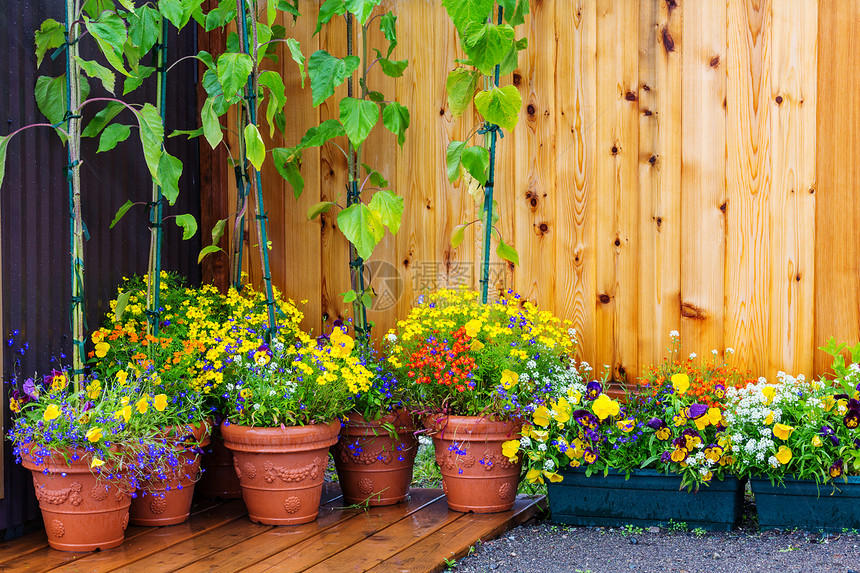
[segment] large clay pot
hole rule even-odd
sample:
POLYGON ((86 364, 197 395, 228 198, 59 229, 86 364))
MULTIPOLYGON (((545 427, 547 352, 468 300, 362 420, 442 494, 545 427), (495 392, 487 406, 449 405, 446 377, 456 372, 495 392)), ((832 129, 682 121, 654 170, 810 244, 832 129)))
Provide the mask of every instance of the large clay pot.
POLYGON ((59 452, 30 445, 21 447, 22 465, 32 471, 36 496, 39 502, 50 547, 58 550, 79 552, 110 549, 122 544, 129 519, 129 508, 131 500, 126 481, 102 478, 108 474, 103 465, 100 475, 90 469, 91 456, 83 450, 74 450, 66 453, 69 461, 59 452))
POLYGON ((522 462, 511 462, 502 452, 503 442, 519 438, 522 425, 511 421, 501 422, 482 417, 454 416, 431 416, 424 417, 424 423, 434 441, 436 461, 441 470, 443 486, 450 509, 461 512, 490 513, 507 511, 512 508, 516 497, 522 462))
POLYGON ((203 471, 200 481, 196 483, 195 491, 197 495, 208 497, 218 497, 226 499, 235 499, 243 497, 239 480, 234 468, 233 453, 225 446, 221 437, 219 427, 215 425, 212 432, 210 444, 204 450, 201 463, 203 471))
POLYGON ((415 427, 413 416, 403 409, 375 421, 368 421, 359 414, 351 414, 343 424, 339 440, 332 451, 344 499, 347 504, 367 504, 371 506, 393 505, 405 500, 412 478, 414 461, 417 450, 417 440, 414 435, 415 427), (391 435, 385 425, 395 428, 397 434, 391 435))
POLYGON ((273 525, 297 525, 315 520, 318 513, 329 449, 337 441, 341 422, 336 420, 329 424, 322 424, 281 428, 262 428, 236 425, 225 421, 221 426, 221 433, 225 444, 233 453, 235 470, 239 478, 244 499, 251 521, 273 525))
POLYGON ((167 429, 163 437, 169 443, 174 443, 176 467, 167 465, 161 469, 167 478, 150 480, 142 484, 131 504, 130 513, 130 524, 144 526, 163 526, 181 523, 189 518, 195 485, 200 473, 200 455, 197 450, 198 446, 185 445, 185 438, 191 436, 194 443, 202 447, 209 444, 209 424, 202 422, 194 426, 176 426, 167 429))

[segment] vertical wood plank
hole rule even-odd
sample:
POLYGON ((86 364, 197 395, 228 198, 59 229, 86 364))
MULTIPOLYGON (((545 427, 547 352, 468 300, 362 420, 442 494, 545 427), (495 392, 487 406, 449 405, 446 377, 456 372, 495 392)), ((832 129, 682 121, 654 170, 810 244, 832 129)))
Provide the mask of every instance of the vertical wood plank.
POLYGON ((680 329, 680 247, 681 229, 680 206, 681 170, 681 80, 682 6, 658 0, 640 0, 639 127, 639 182, 640 196, 639 229, 641 242, 639 268, 639 370, 660 361, 670 343, 670 331, 680 329))
POLYGON ((770 305, 770 230, 769 226, 771 185, 770 70, 772 27, 771 0, 739 0, 728 4, 727 66, 726 175, 728 203, 727 214, 726 260, 731 262, 726 267, 726 311, 723 343, 735 351, 734 364, 756 372, 764 372, 767 363, 770 305))
POLYGON ((602 363, 596 361, 596 307, 597 301, 596 278, 596 208, 595 171, 597 98, 596 89, 597 0, 556 1, 557 68, 561 73, 556 73, 556 196, 556 310, 559 316, 572 320, 579 342, 579 357, 599 367, 602 363))
POLYGON ((725 187, 726 144, 726 78, 725 74, 726 42, 726 2, 714 0, 684 3, 682 61, 684 74, 682 78, 682 181, 681 196, 682 235, 681 258, 681 335, 685 350, 700 353, 721 350, 724 317, 725 221, 726 198, 725 187))
MULTIPOLYGON (((852 344, 860 340, 860 242, 856 231, 860 228, 860 164, 857 160, 860 149, 860 93, 856 88, 856 71, 860 66, 860 2, 831 2, 820 0, 819 5, 818 24, 819 51, 817 93, 817 119, 816 172, 818 185, 810 188, 816 196, 815 223, 815 348, 823 346, 831 336, 852 344)), ((814 360, 815 373, 825 372, 830 364, 830 357, 816 350, 814 360)))
POLYGON ((770 219, 771 252, 770 259, 770 290, 771 296, 770 329, 767 376, 775 376, 779 370, 812 376, 814 343, 815 231, 815 195, 809 192, 815 185, 817 60, 818 7, 816 0, 801 0, 797 3, 774 2, 772 24, 771 87, 768 104, 771 108, 771 129, 772 181, 770 219))
POLYGON ((597 272, 598 304, 596 316, 597 324, 597 366, 610 365, 615 378, 637 377, 638 273, 636 263, 638 252, 638 108, 638 12, 622 4, 602 3, 597 16, 597 98, 603 108, 597 115, 596 185, 597 201, 597 272), (625 38, 628 42, 619 42, 617 38, 625 38))

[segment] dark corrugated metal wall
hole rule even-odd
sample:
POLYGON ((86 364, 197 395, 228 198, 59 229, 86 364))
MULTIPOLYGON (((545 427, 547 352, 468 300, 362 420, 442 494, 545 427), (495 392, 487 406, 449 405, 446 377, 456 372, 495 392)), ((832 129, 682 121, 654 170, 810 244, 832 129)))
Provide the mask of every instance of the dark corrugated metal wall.
MULTIPOLYGON (((19 329, 31 347, 22 364, 24 373, 48 368, 50 357, 69 353, 69 308, 70 298, 68 194, 62 170, 66 153, 58 137, 46 129, 30 130, 9 142, 5 181, 0 192, 0 253, 2 264, 3 339, 13 329, 19 329)), ((85 222, 92 238, 85 244, 87 318, 90 331, 100 322, 122 276, 145 272, 148 250, 148 231, 144 209, 136 206, 112 231, 108 227, 118 207, 127 200, 147 202, 150 194, 150 182, 134 129, 131 138, 110 152, 96 155, 97 141, 85 140, 82 173, 85 222)), ((63 74, 62 57, 53 62, 47 58, 37 73, 33 45, 34 32, 45 18, 64 19, 62 0, 0 0, 0 134, 6 134, 25 124, 44 121, 35 104, 33 89, 37 76, 63 74)), ((0 501, 0 529, 12 533, 25 521, 38 515, 29 476, 12 462, 8 444, 5 448, 5 498, 0 501)), ((168 75, 167 129, 195 129, 197 112, 195 60, 189 60, 174 67, 168 75)), ((200 218, 198 149, 196 141, 176 138, 168 140, 168 150, 184 162, 180 200, 166 214, 191 213, 200 218)), ((185 273, 194 283, 200 279, 195 257, 200 248, 200 235, 183 242, 177 227, 168 221, 165 234, 163 268, 185 273)), ((196 51, 196 33, 191 26, 179 39, 173 33, 169 39, 169 63, 196 51)), ((154 82, 150 81, 136 101, 154 101, 154 82)), ((93 104, 84 113, 85 121, 96 112, 99 104, 93 104)), ((4 367, 7 377, 14 357, 6 354, 4 367)), ((124 111, 116 120, 132 123, 124 111)), ((92 80, 93 96, 99 92, 92 80)))

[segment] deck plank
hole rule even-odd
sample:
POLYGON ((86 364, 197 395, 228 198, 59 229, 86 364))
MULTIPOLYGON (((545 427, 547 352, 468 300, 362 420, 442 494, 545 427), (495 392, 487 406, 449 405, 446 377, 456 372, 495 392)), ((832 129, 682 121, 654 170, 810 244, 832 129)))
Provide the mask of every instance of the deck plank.
POLYGON ((4 542, 0 546, 0 569, 7 562, 16 559, 33 552, 47 548, 47 537, 43 528, 41 530, 33 532, 16 539, 4 542))
MULTIPOLYGON (((502 533, 531 519, 545 501, 542 496, 520 496, 510 512, 491 514, 466 514, 430 535, 422 538, 376 566, 365 570, 371 573, 398 573, 405 572, 416 573, 441 571, 445 569, 445 559, 458 559, 467 554, 470 547, 474 545, 478 539, 485 541, 496 537, 502 533)), ((333 572, 340 569, 328 569, 333 572)))
MULTIPOLYGON (((384 507, 372 507, 353 518, 289 548, 289 551, 278 551, 266 559, 243 571, 247 573, 256 573, 264 571, 302 571, 323 561, 378 533, 383 532, 399 521, 410 517, 434 504, 446 504, 442 490, 416 490, 405 503, 384 507)), ((243 563, 230 563, 240 568, 243 563)))

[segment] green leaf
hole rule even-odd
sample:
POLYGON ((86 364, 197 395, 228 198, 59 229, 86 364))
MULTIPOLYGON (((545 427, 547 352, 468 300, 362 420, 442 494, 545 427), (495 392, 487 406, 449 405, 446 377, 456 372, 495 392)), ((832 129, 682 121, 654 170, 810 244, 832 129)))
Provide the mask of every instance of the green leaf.
POLYGON ((221 219, 214 225, 211 232, 212 240, 212 245, 216 245, 220 241, 224 234, 226 227, 227 219, 221 219))
POLYGON ((252 124, 248 124, 244 130, 244 135, 247 157, 256 170, 260 170, 265 159, 266 152, 265 145, 256 126, 252 124))
POLYGON ((192 214, 182 214, 175 217, 176 224, 183 229, 183 233, 182 240, 187 240, 193 237, 196 233, 198 226, 196 220, 192 214))
POLYGON ((197 263, 200 264, 205 257, 210 254, 219 252, 224 250, 216 245, 209 245, 202 248, 198 256, 197 263))
POLYGON ((206 16, 204 23, 204 28, 207 33, 216 28, 224 26, 235 18, 236 14, 236 2, 229 0, 220 2, 218 7, 210 11, 206 16))
POLYGON ((145 66, 142 65, 137 67, 133 74, 125 78, 123 88, 123 96, 133 91, 142 85, 143 81, 155 72, 155 67, 145 66))
POLYGON ((392 60, 382 57, 381 53, 377 48, 376 51, 378 58, 378 60, 384 74, 389 77, 396 78, 401 77, 408 64, 408 60, 392 60))
POLYGON ((362 26, 366 25, 374 8, 381 3, 381 0, 346 0, 345 4, 348 11, 356 16, 362 26))
POLYGON ((308 68, 311 80, 311 86, 313 97, 313 104, 315 108, 333 94, 336 88, 342 84, 360 65, 360 59, 356 56, 348 56, 343 59, 336 58, 323 50, 318 50, 308 59, 308 68))
POLYGON ((382 190, 373 195, 368 205, 370 209, 376 213, 383 224, 389 229, 392 234, 396 234, 400 228, 402 215, 404 208, 404 199, 387 190, 382 190))
POLYGON ((5 176, 5 165, 8 143, 11 136, 0 136, 0 187, 2 187, 3 180, 5 176))
POLYGON ((385 231, 383 224, 378 215, 363 203, 357 203, 340 211, 337 216, 337 224, 349 242, 354 245, 360 257, 365 260, 369 259, 375 247, 382 239, 385 231))
POLYGON ((114 227, 125 214, 134 204, 128 199, 118 210, 114 218, 109 227, 111 229, 115 228, 114 227))
POLYGON ((498 245, 496 251, 497 256, 501 259, 506 260, 518 266, 519 262, 518 253, 514 248, 500 240, 498 245))
POLYGON ((150 51, 157 41, 160 33, 161 23, 161 16, 158 10, 146 5, 135 10, 134 15, 128 17, 129 25, 128 36, 132 43, 140 48, 140 52, 144 54, 150 51))
POLYGON ((286 42, 293 60, 299 67, 301 86, 304 90, 305 84, 306 72, 305 68, 306 60, 301 50, 300 43, 295 38, 287 38, 286 42))
POLYGON ((179 194, 178 182, 181 175, 183 166, 180 160, 165 151, 161 155, 158 167, 158 180, 160 184, 162 193, 170 205, 174 204, 179 194))
POLYGON ((105 90, 114 95, 115 83, 116 79, 114 73, 97 62, 92 60, 84 60, 77 56, 76 59, 84 73, 85 73, 91 78, 100 80, 105 90))
POLYGON ((162 146, 164 138, 164 131, 162 121, 158 111, 152 104, 146 103, 137 113, 139 124, 139 134, 146 163, 151 175, 156 181, 160 183, 158 176, 159 164, 162 154, 162 146))
POLYGON ((386 57, 389 57, 397 45, 398 41, 396 33, 396 16, 391 12, 387 12, 380 17, 380 28, 389 44, 386 57))
POLYGON ((223 139, 222 127, 218 117, 213 108, 213 98, 210 97, 205 100, 201 110, 201 120, 204 135, 211 148, 215 148, 223 139))
POLYGON ((461 163, 470 175, 483 185, 487 182, 489 162, 489 151, 485 148, 481 146, 469 146, 462 152, 461 163))
POLYGON ((222 88, 224 95, 229 99, 235 98, 239 91, 244 87, 253 68, 253 61, 249 55, 242 53, 231 53, 227 52, 220 55, 217 61, 216 71, 218 80, 222 88))
POLYGON ((41 66, 42 61, 47 51, 62 46, 65 42, 65 26, 53 19, 47 19, 41 23, 40 29, 35 32, 35 41, 37 61, 37 68, 41 66))
POLYGON ((100 139, 97 153, 108 151, 114 149, 119 142, 124 141, 130 136, 131 131, 129 125, 117 124, 110 124, 103 132, 100 139))
POLYGON ((114 318, 116 322, 121 321, 122 316, 127 305, 130 297, 134 291, 125 291, 127 292, 120 293, 117 297, 116 305, 114 311, 114 318))
POLYGON ((518 60, 519 52, 527 48, 528 44, 527 38, 520 38, 515 44, 500 64, 500 75, 504 76, 514 71, 518 66, 518 60))
MULTIPOLYGON (((66 83, 65 74, 55 78, 40 76, 37 80, 35 88, 35 99, 39 109, 51 124, 58 124, 62 122, 66 112, 66 83)), ((81 100, 85 101, 89 93, 89 84, 84 76, 79 76, 80 84, 81 100)), ((58 132, 62 140, 66 142, 66 136, 58 132)), ((66 126, 59 126, 65 129, 66 126)))
POLYGON ((334 15, 342 15, 346 13, 346 8, 344 0, 326 0, 320 8, 314 35, 319 33, 323 25, 328 23, 334 15))
POLYGON ((194 130, 175 130, 170 133, 166 138, 172 138, 181 136, 185 136, 189 139, 193 139, 199 137, 205 133, 202 127, 194 130))
POLYGON ((523 24, 525 20, 525 15, 529 14, 529 0, 499 0, 499 6, 504 8, 504 20, 512 26, 517 26, 523 24))
POLYGON ((274 119, 274 115, 278 109, 283 109, 286 104, 285 86, 281 77, 277 72, 267 70, 260 74, 258 80, 258 84, 268 89, 270 93, 269 99, 266 103, 266 115, 267 121, 270 127, 270 137, 273 137, 275 128, 274 119))
POLYGON ((446 83, 446 88, 449 105, 453 115, 458 118, 470 104, 478 86, 479 75, 477 71, 464 68, 457 68, 449 73, 446 83))
POLYGON ((449 181, 454 182, 460 177, 462 156, 467 144, 467 141, 453 141, 448 144, 446 155, 446 164, 449 181))
POLYGON ((385 100, 385 96, 381 92, 375 91, 370 91, 367 95, 368 99, 376 103, 380 103, 385 100))
POLYGON ((485 75, 493 75, 495 66, 503 61, 510 51, 516 45, 514 28, 507 24, 498 25, 491 23, 474 23, 467 26, 463 45, 464 51, 474 65, 485 75))
POLYGON ((349 139, 356 147, 362 144, 379 118, 379 108, 377 104, 371 101, 357 99, 349 97, 344 97, 340 103, 340 121, 349 139))
POLYGON ((158 4, 159 12, 173 24, 178 29, 183 29, 190 19, 194 11, 201 5, 203 0, 159 0, 158 4))
POLYGON ((301 174, 301 155, 296 153, 296 148, 275 148, 273 151, 273 158, 277 171, 293 188, 294 197, 297 199, 301 196, 304 186, 304 180, 301 174))
POLYGON ((348 291, 340 294, 343 298, 344 303, 348 304, 354 302, 358 298, 356 293, 353 289, 348 291))
POLYGON ((100 50, 110 65, 125 76, 131 75, 124 67, 123 60, 124 46, 128 38, 125 23, 121 17, 116 14, 105 11, 100 14, 98 20, 92 20, 86 17, 84 19, 87 30, 95 38, 100 50))
POLYGON ((226 99, 217 77, 216 71, 209 69, 204 72, 203 79, 203 85, 205 90, 209 97, 213 99, 213 109, 218 117, 225 115, 229 108, 230 104, 226 99))
POLYGON ((323 122, 318 126, 309 128, 300 143, 299 147, 303 149, 310 147, 314 147, 321 146, 328 141, 333 138, 346 135, 344 128, 340 121, 335 119, 330 119, 323 122))
POLYGON ((82 137, 96 137, 115 116, 121 111, 127 108, 121 103, 111 101, 91 119, 85 128, 82 133, 82 137))
POLYGON ((494 4, 494 0, 443 0, 442 4, 446 9, 456 28, 462 30, 467 25, 475 22, 480 23, 485 22, 490 15, 494 4))
POLYGON ((315 218, 323 213, 328 212, 332 207, 336 206, 336 202, 324 201, 316 204, 309 208, 307 214, 307 219, 311 220, 315 218))
POLYGON ((468 225, 462 224, 456 226, 453 230, 450 241, 452 247, 456 248, 463 242, 465 235, 465 231, 468 225))
POLYGON ((87 0, 84 4, 83 9, 90 17, 95 17, 107 10, 115 10, 115 5, 113 0, 87 0))
POLYGON ((379 188, 387 187, 389 183, 382 175, 380 172, 372 168, 366 164, 362 163, 362 165, 366 171, 371 186, 379 188))
POLYGON ((404 106, 397 102, 393 102, 385 106, 382 113, 384 127, 396 135, 398 143, 401 147, 405 141, 405 132, 410 124, 410 117, 409 110, 404 106))
POLYGON ((370 308, 372 305, 372 298, 370 293, 368 292, 364 292, 361 296, 361 304, 366 308, 370 308))
POLYGON ((485 121, 496 124, 508 131, 512 131, 517 124, 518 116, 522 103, 521 95, 516 87, 511 85, 500 88, 496 87, 489 91, 481 91, 475 98, 475 104, 478 111, 483 117, 485 121))

